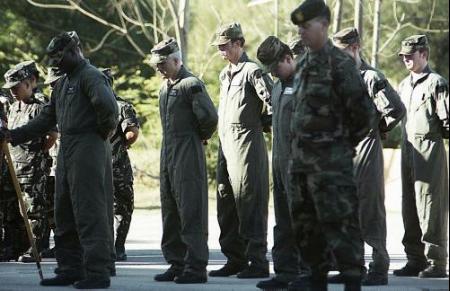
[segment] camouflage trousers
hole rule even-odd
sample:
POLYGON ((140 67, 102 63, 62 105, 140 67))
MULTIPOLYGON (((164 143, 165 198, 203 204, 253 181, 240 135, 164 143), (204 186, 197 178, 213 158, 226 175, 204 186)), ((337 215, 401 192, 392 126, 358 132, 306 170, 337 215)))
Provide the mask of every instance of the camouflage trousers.
POLYGON ((125 251, 125 243, 129 230, 134 209, 134 197, 133 182, 131 181, 127 182, 114 180, 114 220, 116 237, 115 241, 115 245, 116 251, 125 251))
POLYGON ((55 176, 48 176, 46 185, 45 200, 46 205, 45 208, 45 213, 46 221, 43 233, 42 244, 42 249, 50 249, 50 244, 49 240, 50 236, 50 232, 55 229, 54 214, 54 205, 55 183, 55 176))
POLYGON ((293 221, 293 226, 298 247, 303 260, 310 267, 313 278, 323 281, 329 270, 333 254, 341 274, 347 278, 360 277, 363 269, 362 259, 363 253, 363 243, 360 230, 358 216, 358 199, 351 169, 344 171, 325 171, 314 173, 295 172, 290 174, 290 209, 293 221))

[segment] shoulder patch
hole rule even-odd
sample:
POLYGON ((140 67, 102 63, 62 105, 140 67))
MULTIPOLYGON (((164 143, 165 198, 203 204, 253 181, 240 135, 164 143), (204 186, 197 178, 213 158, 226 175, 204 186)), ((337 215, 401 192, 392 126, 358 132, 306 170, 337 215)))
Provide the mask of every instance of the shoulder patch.
POLYGON ((201 92, 203 91, 202 86, 198 85, 193 86, 191 88, 192 94, 196 94, 201 92))

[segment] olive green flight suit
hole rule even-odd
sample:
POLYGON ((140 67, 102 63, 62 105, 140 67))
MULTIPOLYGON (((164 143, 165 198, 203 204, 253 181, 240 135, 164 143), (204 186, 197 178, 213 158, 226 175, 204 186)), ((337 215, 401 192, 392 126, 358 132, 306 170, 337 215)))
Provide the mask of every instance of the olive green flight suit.
POLYGON ((118 112, 117 104, 106 77, 86 60, 81 60, 74 70, 59 80, 52 93, 51 101, 45 105, 40 114, 26 125, 11 131, 13 145, 19 144, 47 132, 57 124, 61 135, 59 153, 57 159, 55 205, 55 243, 58 266, 56 271, 60 274, 85 275, 89 278, 109 278, 110 272, 113 236, 111 232, 113 200, 111 149, 107 135, 116 127, 118 112))
POLYGON ((407 114, 404 118, 402 124, 402 213, 405 230, 403 241, 409 264, 422 266, 429 261, 436 266, 446 266, 448 253, 447 248, 448 214, 448 163, 443 139, 449 139, 449 99, 448 82, 439 75, 427 67, 417 79, 413 80, 411 75, 404 79, 399 86, 399 93, 407 109, 407 114))
POLYGON ((401 120, 405 113, 405 108, 398 95, 381 72, 371 67, 363 60, 360 70, 361 75, 366 86, 367 91, 376 109, 376 119, 370 132, 356 147, 356 155, 353 160, 354 164, 354 170, 359 200, 359 213, 362 236, 364 241, 372 247, 372 256, 373 262, 371 262, 369 272, 375 272, 383 275, 387 275, 389 268, 390 259, 386 247, 386 238, 387 234, 386 223, 385 195, 384 182, 384 168, 383 149, 380 132, 384 133, 394 128, 401 120))
POLYGON ((272 81, 254 62, 250 61, 244 52, 235 69, 229 70, 230 66, 226 67, 220 74, 219 135, 221 145, 233 194, 234 200, 227 195, 224 196, 227 201, 218 201, 218 219, 221 230, 221 248, 230 263, 242 265, 250 262, 257 268, 268 270, 268 262, 266 258, 267 246, 267 230, 269 186, 267 149, 263 134, 263 126, 267 125, 265 112, 270 112, 270 95, 272 88, 272 81), (228 232, 226 231, 238 229, 238 237, 234 231, 228 232), (245 248, 241 248, 243 240, 245 248))
POLYGON ((292 225, 289 207, 288 185, 289 181, 288 167, 289 163, 289 154, 291 145, 290 122, 293 109, 293 102, 294 96, 293 79, 286 81, 278 81, 274 86, 272 93, 272 98, 273 114, 272 119, 273 137, 272 160, 273 190, 274 207, 276 224, 274 228, 274 245, 272 249, 272 255, 274 263, 275 274, 278 281, 287 282, 293 281, 299 274, 300 270, 300 258, 292 225))
POLYGON ((216 129, 218 119, 216 110, 202 82, 182 66, 174 83, 168 81, 163 84, 160 93, 159 105, 163 134, 160 169, 160 189, 163 226, 163 235, 161 245, 165 259, 175 270, 206 276, 206 270, 209 254, 207 243, 208 237, 208 193, 205 152, 202 141, 210 138, 216 129))

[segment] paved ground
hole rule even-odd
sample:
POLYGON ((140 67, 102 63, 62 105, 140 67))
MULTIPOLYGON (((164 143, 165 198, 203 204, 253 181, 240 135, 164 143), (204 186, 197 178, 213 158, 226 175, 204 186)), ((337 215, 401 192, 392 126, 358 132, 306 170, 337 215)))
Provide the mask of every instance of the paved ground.
MULTIPOLYGON (((257 290, 255 286, 258 280, 240 280, 235 278, 225 279, 210 279, 208 284, 200 285, 181 286, 173 283, 157 283, 153 281, 153 276, 167 268, 159 248, 161 233, 160 212, 156 210, 151 211, 139 210, 135 212, 127 246, 129 260, 125 262, 117 264, 117 277, 113 278, 110 290, 190 290, 194 291, 201 290, 227 291, 236 290, 257 290)), ((39 280, 34 264, 11 263, 0 263, 0 290, 58 290, 73 289, 72 287, 62 288, 44 288, 39 286, 39 280)), ((383 290, 400 291, 404 290, 413 291, 437 291, 448 290, 448 279, 428 280, 413 278, 401 279, 390 276, 390 284, 386 287, 380 287, 364 288, 364 290, 383 290)), ((388 212, 389 229, 388 246, 391 256, 391 270, 400 267, 405 263, 405 259, 400 241, 403 234, 401 223, 401 217, 399 212, 388 212)), ((219 268, 225 261, 219 250, 218 239, 219 232, 213 209, 210 219, 210 246, 211 252, 209 270, 219 268)), ((50 277, 55 266, 55 261, 46 259, 43 263, 44 277, 50 277)), ((343 286, 335 285, 328 290, 343 290, 343 286)), ((273 213, 271 213, 270 222, 270 230, 273 225, 273 213)), ((269 245, 272 245, 272 233, 269 232, 269 245)))

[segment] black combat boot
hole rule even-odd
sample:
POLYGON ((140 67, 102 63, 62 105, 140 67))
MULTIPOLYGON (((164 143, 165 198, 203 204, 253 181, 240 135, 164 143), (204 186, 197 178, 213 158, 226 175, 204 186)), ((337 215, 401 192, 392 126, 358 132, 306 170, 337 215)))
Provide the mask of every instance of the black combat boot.
POLYGON ((177 268, 175 268, 172 266, 165 272, 161 274, 158 274, 154 276, 154 280, 160 282, 169 282, 174 281, 176 277, 181 275, 182 274, 182 270, 177 268))
POLYGON ((408 276, 414 277, 418 276, 420 272, 426 269, 428 265, 426 263, 418 265, 409 263, 407 263, 403 268, 396 270, 393 271, 393 275, 401 277, 410 277, 408 276))
POLYGON ((289 283, 280 281, 275 278, 271 278, 273 279, 258 282, 256 286, 258 288, 264 290, 284 290, 288 288, 288 284, 289 283))
POLYGON ((238 274, 239 273, 248 267, 245 264, 241 265, 229 263, 226 263, 221 269, 210 271, 209 276, 212 277, 227 277, 238 274))
POLYGON ((418 276, 421 278, 444 278, 448 277, 448 275, 446 271, 446 266, 440 266, 432 265, 420 272, 418 276))
POLYGON ((61 274, 57 274, 56 276, 52 278, 44 279, 40 282, 40 285, 45 286, 69 286, 82 279, 82 277, 81 276, 73 275, 61 274))
POLYGON ((270 276, 269 271, 268 269, 264 269, 262 268, 256 267, 252 264, 249 265, 249 266, 239 273, 237 274, 237 278, 242 279, 246 279, 263 278, 267 278, 270 276))
POLYGON ((327 291, 327 277, 311 279, 313 277, 309 276, 307 277, 300 277, 288 285, 288 291, 327 291))
POLYGON ((79 289, 106 289, 110 287, 110 280, 106 278, 98 278, 92 277, 94 278, 89 278, 82 280, 78 281, 73 284, 74 288, 79 289))
POLYGON ((205 283, 207 282, 207 278, 206 273, 203 275, 196 274, 188 272, 184 272, 182 275, 178 276, 174 279, 174 282, 178 284, 200 284, 205 283))

